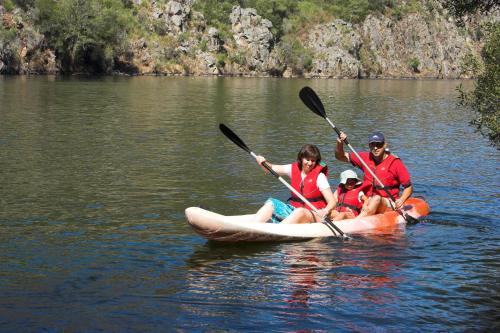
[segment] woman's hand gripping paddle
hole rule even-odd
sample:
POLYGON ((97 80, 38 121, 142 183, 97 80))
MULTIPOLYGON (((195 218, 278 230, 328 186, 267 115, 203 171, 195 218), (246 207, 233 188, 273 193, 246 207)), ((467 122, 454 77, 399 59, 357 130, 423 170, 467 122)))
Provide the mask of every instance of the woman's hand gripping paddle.
MULTIPOLYGON (((255 158, 256 154, 251 151, 248 147, 233 131, 223 124, 219 124, 219 128, 224 135, 234 143, 255 158)), ((287 187, 293 192, 313 211, 319 216, 317 209, 304 197, 294 188, 289 184, 280 176, 275 172, 267 162, 263 162, 262 164, 271 174, 277 178, 287 187)), ((328 217, 324 217, 324 222, 330 229, 334 235, 338 234, 345 240, 351 238, 340 230, 328 217)))
MULTIPOLYGON (((323 105, 320 99, 317 95, 312 88, 306 86, 300 90, 299 95, 300 98, 307 107, 313 112, 326 120, 335 131, 340 138, 341 133, 339 129, 333 124, 327 116, 323 105)), ((397 211, 407 222, 409 224, 415 224, 419 222, 418 219, 415 218, 406 213, 402 212, 400 209, 396 209, 393 203, 395 200, 394 196, 390 193, 379 178, 375 174, 372 169, 368 167, 363 159, 359 155, 356 151, 349 143, 347 139, 343 141, 348 145, 349 149, 353 152, 363 165, 370 173, 383 189, 387 194, 391 200, 390 203, 392 209, 397 211)))

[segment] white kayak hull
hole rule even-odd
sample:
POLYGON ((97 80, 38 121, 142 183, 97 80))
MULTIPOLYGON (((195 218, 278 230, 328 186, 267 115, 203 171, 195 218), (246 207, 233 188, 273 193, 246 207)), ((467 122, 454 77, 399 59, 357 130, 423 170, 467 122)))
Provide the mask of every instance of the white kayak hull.
MULTIPOLYGON (((195 231, 206 239, 224 242, 249 242, 272 241, 290 241, 307 240, 316 238, 335 237, 340 236, 330 227, 324 223, 288 224, 259 223, 255 221, 255 214, 248 215, 226 216, 197 207, 188 207, 185 212, 188 223, 195 231)), ((402 216, 393 210, 383 214, 379 214, 367 217, 336 221, 335 225, 346 234, 356 234, 370 232, 386 232, 397 227, 404 227, 406 222, 402 216)), ((427 203, 421 199, 411 197, 407 202, 405 213, 417 218, 428 214, 429 210, 427 203)))

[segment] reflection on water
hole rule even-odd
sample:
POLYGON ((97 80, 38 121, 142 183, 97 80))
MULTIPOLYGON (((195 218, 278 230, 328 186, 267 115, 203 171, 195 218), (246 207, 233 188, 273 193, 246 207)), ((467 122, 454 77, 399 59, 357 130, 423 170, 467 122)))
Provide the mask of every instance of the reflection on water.
POLYGON ((225 245, 214 243, 208 243, 192 255, 187 261, 186 288, 183 292, 183 303, 199 300, 200 294, 210 298, 209 306, 227 309, 241 306, 242 297, 259 309, 278 313, 276 326, 293 323, 297 325, 306 318, 310 318, 312 324, 321 317, 317 310, 323 307, 345 305, 353 302, 369 308, 398 302, 398 297, 393 292, 405 279, 397 274, 400 269, 400 259, 405 250, 407 241, 404 233, 388 236, 374 236, 356 239, 348 243, 325 241, 312 241, 304 243, 225 245), (299 316, 295 321, 294 316, 299 316))
POLYGON ((0 257, 2 261, 0 280, 0 331, 165 331, 165 327, 180 331, 390 331, 496 331, 498 318, 499 205, 499 154, 467 124, 471 116, 455 107, 455 81, 341 80, 300 80, 217 78, 104 78, 4 77, 0 77, 0 257), (364 235, 346 243, 335 240, 302 243, 223 245, 205 242, 189 228, 182 213, 187 206, 203 205, 223 214, 255 213, 269 195, 286 199, 288 190, 273 178, 265 175, 252 159, 219 133, 218 123, 228 124, 256 152, 279 164, 294 160, 298 148, 305 143, 318 144, 331 171, 330 180, 335 187, 340 172, 350 167, 334 160, 335 135, 325 121, 310 112, 298 98, 298 91, 307 84, 320 95, 331 120, 349 135, 350 143, 359 150, 366 148, 366 135, 373 130, 384 130, 391 149, 403 159, 411 172, 416 194, 425 196, 433 212, 419 225, 378 235, 364 235))

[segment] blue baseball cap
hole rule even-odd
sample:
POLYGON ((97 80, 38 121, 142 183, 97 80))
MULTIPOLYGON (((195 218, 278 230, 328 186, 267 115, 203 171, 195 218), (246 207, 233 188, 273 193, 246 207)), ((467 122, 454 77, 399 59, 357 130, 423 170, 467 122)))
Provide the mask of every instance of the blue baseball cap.
POLYGON ((384 133, 378 132, 373 132, 368 138, 368 143, 377 142, 381 142, 381 143, 385 142, 385 138, 383 134, 384 133))

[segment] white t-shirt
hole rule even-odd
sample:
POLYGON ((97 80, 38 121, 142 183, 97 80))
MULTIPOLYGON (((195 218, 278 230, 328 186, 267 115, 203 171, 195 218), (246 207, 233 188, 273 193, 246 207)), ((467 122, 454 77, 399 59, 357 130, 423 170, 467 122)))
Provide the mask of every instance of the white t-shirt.
MULTIPOLYGON (((328 188, 330 188, 330 185, 326 176, 324 173, 319 173, 317 180, 316 185, 320 191, 320 192, 328 188)), ((291 178, 292 168, 292 164, 288 164, 283 167, 285 167, 285 171, 288 177, 291 178)), ((302 173, 301 172, 301 174, 303 180, 306 176, 302 173)))

